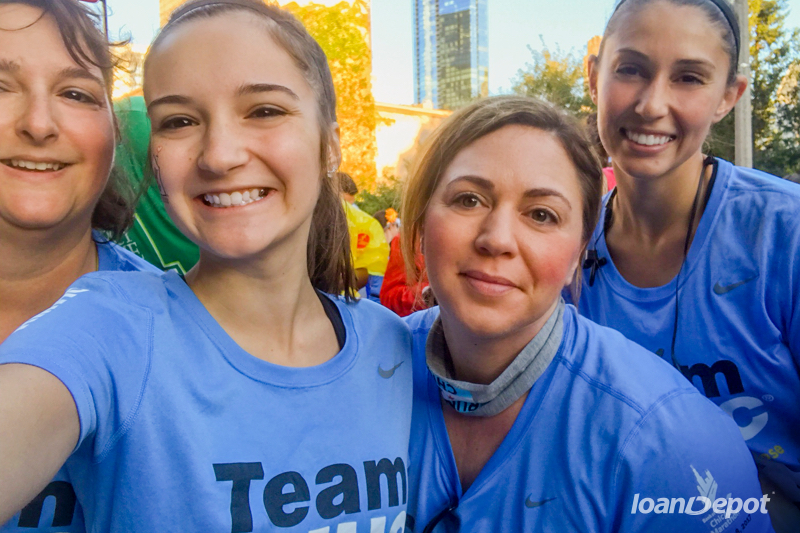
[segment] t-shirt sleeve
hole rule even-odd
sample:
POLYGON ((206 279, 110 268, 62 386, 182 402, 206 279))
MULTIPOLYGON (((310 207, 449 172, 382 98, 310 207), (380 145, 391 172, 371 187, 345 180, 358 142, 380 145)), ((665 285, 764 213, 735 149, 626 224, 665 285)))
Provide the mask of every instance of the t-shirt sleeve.
POLYGON ((76 449, 90 441, 92 453, 98 461, 119 439, 134 420, 149 368, 153 321, 151 312, 128 301, 123 293, 107 280, 91 274, 80 279, 51 307, 20 326, 0 347, 0 364, 21 363, 38 367, 54 375, 67 387, 76 405, 80 423, 80 435, 76 449))
POLYGON ((629 435, 617 458, 612 496, 619 502, 616 532, 675 532, 688 533, 735 532, 760 533, 773 531, 768 515, 762 512, 762 498, 755 465, 734 421, 706 399, 696 394, 676 391, 644 414, 640 422, 629 435), (723 510, 720 514, 714 512, 714 504, 723 510))

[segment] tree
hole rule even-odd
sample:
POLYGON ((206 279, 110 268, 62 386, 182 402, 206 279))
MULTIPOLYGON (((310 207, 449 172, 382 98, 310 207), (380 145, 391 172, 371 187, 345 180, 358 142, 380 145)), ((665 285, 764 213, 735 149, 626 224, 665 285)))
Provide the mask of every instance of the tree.
MULTIPOLYGON (((800 49, 796 44, 800 35, 798 30, 789 31, 784 26, 788 8, 786 0, 749 0, 749 15, 751 67, 752 77, 751 82, 753 117, 754 167, 779 175, 786 175, 791 168, 797 168, 800 163, 800 146, 797 140, 798 123, 793 121, 793 110, 797 110, 799 103, 797 91, 791 90, 791 76, 797 79, 798 72, 789 68, 800 59, 800 49), (784 95, 779 98, 781 87, 784 95)), ((734 159, 734 119, 732 113, 713 128, 708 148, 711 153, 729 160, 734 159)))
POLYGON ((340 129, 340 139, 343 157, 341 170, 351 175, 361 190, 374 190, 377 175, 375 161, 377 152, 375 103, 371 87, 372 61, 369 43, 369 3, 365 0, 355 0, 352 5, 344 1, 330 7, 312 3, 302 7, 293 2, 284 7, 301 20, 311 35, 315 38, 327 55, 337 95, 337 116, 340 129))
POLYGON ((594 110, 594 106, 589 95, 585 81, 584 66, 583 60, 575 57, 571 52, 566 53, 557 47, 553 52, 543 43, 542 51, 537 51, 528 46, 532 56, 532 62, 527 64, 525 68, 519 70, 512 89, 515 93, 539 98, 561 107, 579 116, 587 115, 594 110))

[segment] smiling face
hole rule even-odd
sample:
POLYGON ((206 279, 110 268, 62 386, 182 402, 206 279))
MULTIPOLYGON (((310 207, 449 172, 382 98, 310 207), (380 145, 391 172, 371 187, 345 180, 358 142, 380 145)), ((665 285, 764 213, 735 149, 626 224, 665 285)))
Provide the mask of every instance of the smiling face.
POLYGON ((665 175, 679 168, 693 156, 698 155, 712 125, 722 119, 732 108, 745 88, 746 82, 739 76, 734 84, 727 83, 730 60, 721 34, 699 7, 679 6, 666 1, 656 1, 626 14, 615 31, 606 37, 600 62, 590 62, 590 85, 593 97, 598 107, 598 128, 603 144, 615 165, 629 175, 646 179, 665 175))
POLYGON ((511 125, 482 137, 459 152, 441 177, 426 211, 422 237, 427 272, 444 317, 451 317, 478 338, 494 339, 517 334, 533 336, 544 323, 560 297, 560 293, 575 271, 582 248, 582 197, 577 173, 567 153, 554 135, 527 126, 511 125))
MULTIPOLYGON (((77 225, 89 230, 93 209, 106 184, 113 161, 115 139, 113 117, 100 68, 82 68, 69 56, 56 25, 48 14, 29 27, 14 31, 0 30, 0 232, 18 229, 61 230, 77 225)), ((0 4, 0 17, 4 28, 23 28, 41 16, 41 10, 21 4, 0 4)))
POLYGON ((164 38, 147 61, 145 93, 152 125, 152 153, 169 214, 181 231, 208 253, 224 258, 245 258, 285 245, 298 254, 305 254, 311 218, 320 190, 320 130, 316 95, 288 53, 271 36, 265 22, 244 12, 230 12, 183 23, 164 38))

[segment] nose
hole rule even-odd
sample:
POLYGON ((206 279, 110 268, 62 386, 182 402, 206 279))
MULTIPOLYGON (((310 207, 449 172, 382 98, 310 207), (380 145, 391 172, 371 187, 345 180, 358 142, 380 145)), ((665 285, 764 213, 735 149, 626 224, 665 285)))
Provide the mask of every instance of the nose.
POLYGON ((234 169, 246 163, 248 155, 235 125, 221 121, 216 122, 210 122, 204 137, 202 151, 198 160, 198 165, 201 169, 218 176, 222 176, 234 169))
POLYGON ((635 109, 636 113, 648 120, 658 119, 664 116, 668 113, 669 105, 669 80, 664 76, 657 76, 650 81, 642 90, 639 100, 635 109))
POLYGON ((494 257, 505 255, 514 256, 518 251, 517 241, 514 230, 517 219, 517 212, 512 208, 494 207, 487 214, 479 226, 479 231, 474 242, 476 250, 482 255, 494 257))
POLYGON ((17 122, 17 134, 35 145, 44 145, 58 138, 59 129, 57 119, 54 115, 51 99, 46 95, 31 95, 26 104, 24 109, 17 122))

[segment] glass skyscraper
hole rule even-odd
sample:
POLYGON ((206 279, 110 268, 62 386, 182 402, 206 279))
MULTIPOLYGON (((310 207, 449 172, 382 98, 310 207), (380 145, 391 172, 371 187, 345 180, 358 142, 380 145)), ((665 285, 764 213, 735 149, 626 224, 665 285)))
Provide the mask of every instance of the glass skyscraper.
POLYGON ((436 108, 455 109, 468 103, 477 97, 488 95, 488 67, 487 0, 414 0, 414 24, 415 28, 414 51, 414 78, 415 102, 419 104, 429 104, 436 108))

